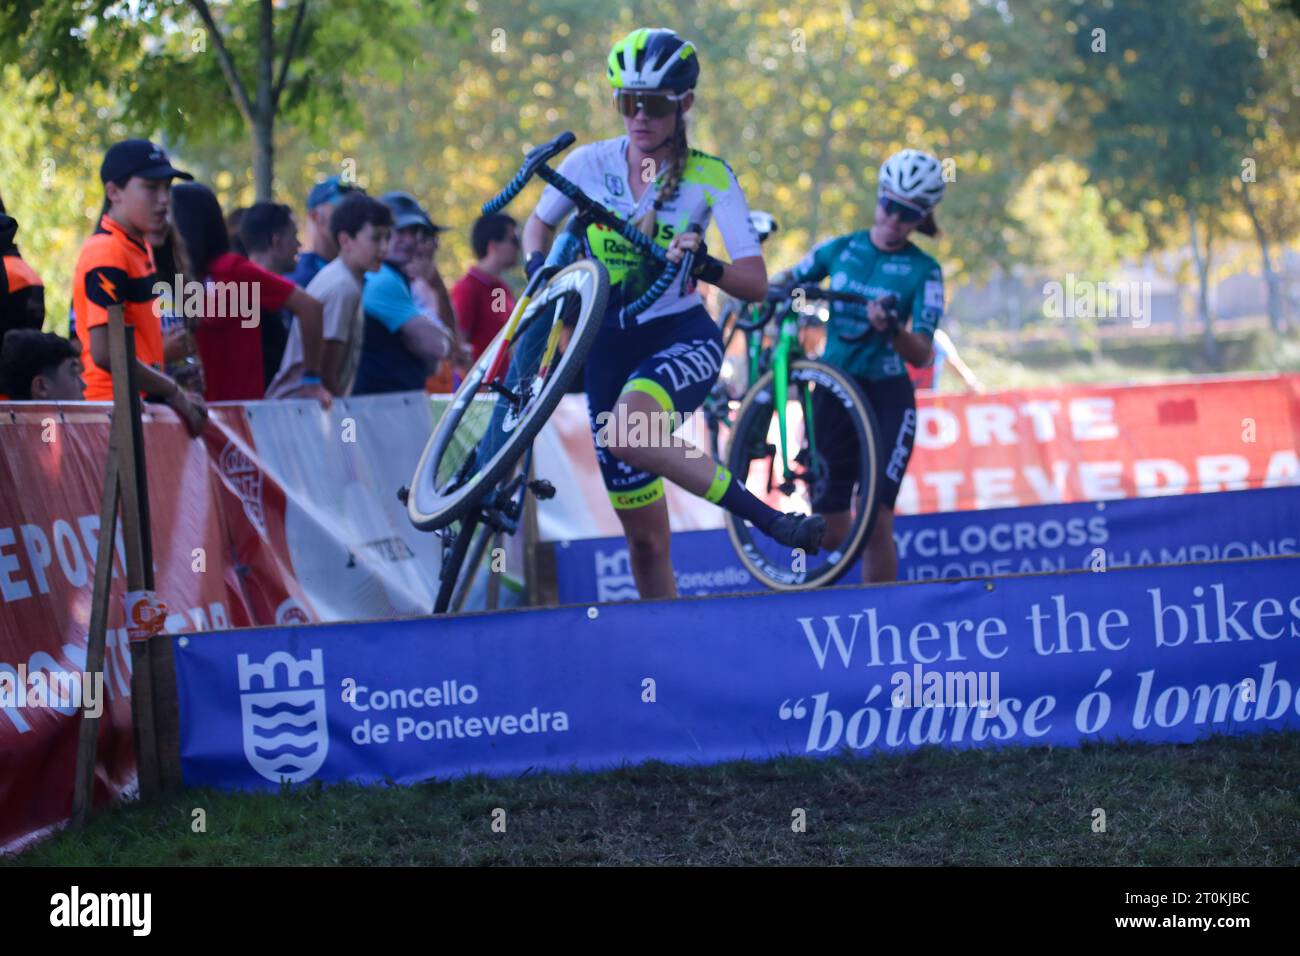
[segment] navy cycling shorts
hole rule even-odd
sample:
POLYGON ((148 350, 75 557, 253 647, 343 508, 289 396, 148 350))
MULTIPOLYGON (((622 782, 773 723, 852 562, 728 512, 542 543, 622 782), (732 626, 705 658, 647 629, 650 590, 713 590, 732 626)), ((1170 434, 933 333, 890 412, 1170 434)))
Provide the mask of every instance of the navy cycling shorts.
POLYGON ((683 417, 698 409, 710 392, 720 372, 723 355, 723 341, 717 325, 702 305, 661 317, 634 328, 622 329, 603 324, 586 360, 584 375, 593 440, 601 472, 613 506, 620 510, 643 507, 663 497, 663 480, 657 475, 630 467, 596 441, 597 431, 609 418, 601 415, 612 411, 622 393, 641 390, 655 398, 664 412, 683 417))
MULTIPOLYGON (((912 451, 917 421, 914 387, 907 375, 877 380, 852 377, 874 413, 878 427, 877 440, 879 466, 878 506, 893 510, 912 451)), ((826 393, 818 391, 813 395, 813 414, 819 449, 829 470, 829 480, 814 489, 811 505, 815 513, 835 513, 849 510, 854 489, 858 482, 857 465, 859 450, 855 432, 844 406, 826 393)))

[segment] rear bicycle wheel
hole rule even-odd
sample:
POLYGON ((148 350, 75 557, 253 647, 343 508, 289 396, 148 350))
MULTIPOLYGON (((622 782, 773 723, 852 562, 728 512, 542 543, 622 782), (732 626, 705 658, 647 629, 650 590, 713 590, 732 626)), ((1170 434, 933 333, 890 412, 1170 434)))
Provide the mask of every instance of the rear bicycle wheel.
POLYGON ((739 408, 727 455, 727 467, 752 493, 779 511, 812 514, 812 502, 823 495, 832 472, 854 476, 848 507, 850 522, 843 540, 815 555, 796 555, 729 511, 725 518, 728 533, 739 558, 754 578, 775 590, 800 590, 833 584, 854 564, 875 523, 881 464, 876 418, 854 382, 840 370, 818 361, 799 360, 791 363, 785 409, 776 408, 773 369, 765 373, 747 393, 739 408), (787 460, 782 459, 778 417, 784 416, 788 440, 787 460))
POLYGON ((407 498, 408 517, 416 527, 427 532, 442 529, 474 510, 509 472, 545 423, 578 373, 599 331, 609 293, 608 275, 603 265, 590 259, 578 261, 560 270, 535 292, 506 348, 507 370, 499 387, 492 388, 484 381, 506 331, 501 332, 471 369, 436 425, 417 464, 407 498), (561 326, 571 327, 567 342, 562 341, 561 326))

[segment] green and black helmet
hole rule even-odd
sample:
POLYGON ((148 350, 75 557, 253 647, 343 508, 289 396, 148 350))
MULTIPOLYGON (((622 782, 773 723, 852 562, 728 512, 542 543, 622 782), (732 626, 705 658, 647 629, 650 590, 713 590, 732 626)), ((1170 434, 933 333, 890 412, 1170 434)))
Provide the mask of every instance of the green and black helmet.
POLYGON ((633 31, 614 45, 609 54, 607 76, 612 87, 617 90, 668 91, 683 93, 694 88, 699 76, 699 63, 693 43, 684 40, 670 29, 641 29, 633 31))

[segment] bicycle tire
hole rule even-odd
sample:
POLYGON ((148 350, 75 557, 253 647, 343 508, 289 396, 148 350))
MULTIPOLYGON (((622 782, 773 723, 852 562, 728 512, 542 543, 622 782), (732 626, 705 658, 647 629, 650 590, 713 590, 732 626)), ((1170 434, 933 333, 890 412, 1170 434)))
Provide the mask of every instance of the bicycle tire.
MULTIPOLYGON (((417 528, 426 531, 441 530, 477 507, 513 466, 549 418, 580 369, 600 329, 609 295, 609 278, 603 264, 584 258, 561 269, 536 291, 518 325, 511 348, 524 343, 535 324, 561 296, 572 294, 578 304, 569 341, 553 371, 522 413, 506 430, 506 435, 472 476, 452 489, 439 489, 436 480, 444 456, 454 445, 458 429, 478 391, 505 330, 501 331, 463 380, 425 445, 411 482, 407 500, 408 517, 417 528)), ((477 446, 483 436, 467 437, 460 438, 477 446)), ((496 403, 505 401, 497 394, 496 403)))
MULTIPOLYGON (((854 381, 836 367, 814 360, 792 361, 789 371, 791 385, 787 402, 799 400, 801 383, 824 388, 842 404, 851 419, 858 442, 858 468, 869 479, 859 484, 854 500, 858 507, 845 540, 816 564, 815 556, 808 556, 806 571, 795 572, 787 555, 782 565, 768 558, 754 541, 758 530, 728 511, 724 517, 728 534, 739 559, 756 580, 773 590, 804 590, 836 583, 851 567, 875 525, 881 474, 879 432, 874 413, 854 381)), ((732 473, 745 481, 755 457, 746 457, 751 430, 761 427, 764 440, 773 415, 775 370, 767 370, 743 398, 730 439, 727 464, 732 473)))

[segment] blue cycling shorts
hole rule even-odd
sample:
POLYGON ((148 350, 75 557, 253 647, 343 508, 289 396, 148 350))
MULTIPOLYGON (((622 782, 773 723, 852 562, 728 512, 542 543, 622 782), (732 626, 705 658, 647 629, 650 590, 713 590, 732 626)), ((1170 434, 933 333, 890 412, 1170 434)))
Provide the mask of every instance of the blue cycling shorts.
POLYGON ((628 466, 596 441, 597 430, 604 425, 618 400, 626 391, 642 391, 654 397, 662 410, 670 415, 687 416, 701 406, 720 374, 724 343, 717 325, 703 306, 698 306, 659 318, 637 327, 622 329, 603 324, 586 360, 584 373, 590 421, 598 463, 613 507, 620 510, 644 507, 664 496, 662 477, 628 466))

